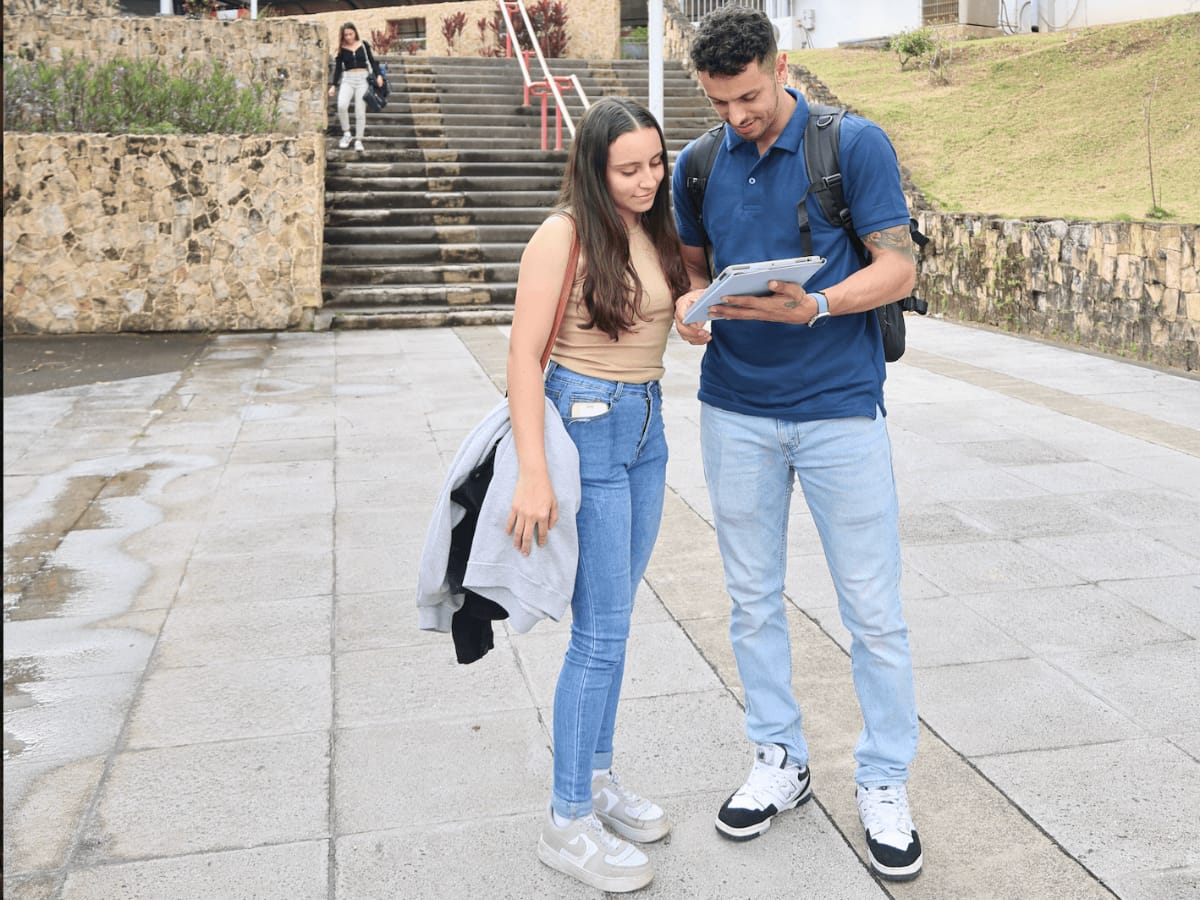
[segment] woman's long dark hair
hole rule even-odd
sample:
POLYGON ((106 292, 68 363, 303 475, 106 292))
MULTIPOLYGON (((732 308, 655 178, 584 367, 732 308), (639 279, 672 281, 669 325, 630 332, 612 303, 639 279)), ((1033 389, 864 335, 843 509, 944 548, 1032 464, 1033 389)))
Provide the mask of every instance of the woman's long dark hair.
POLYGON ((347 29, 353 30, 355 35, 355 39, 361 42, 361 37, 355 25, 351 22, 345 22, 341 27, 339 33, 339 48, 345 45, 345 41, 344 34, 347 29))
POLYGON ((592 105, 582 118, 575 135, 559 199, 560 206, 570 208, 586 262, 582 294, 590 317, 583 327, 601 329, 616 341, 622 331, 629 331, 642 316, 643 287, 630 259, 629 236, 608 191, 607 172, 610 145, 621 135, 647 127, 655 128, 662 148, 664 175, 650 209, 640 219, 653 243, 673 298, 685 293, 691 285, 680 253, 678 239, 669 199, 670 183, 665 142, 660 126, 650 112, 630 99, 609 97, 592 105))

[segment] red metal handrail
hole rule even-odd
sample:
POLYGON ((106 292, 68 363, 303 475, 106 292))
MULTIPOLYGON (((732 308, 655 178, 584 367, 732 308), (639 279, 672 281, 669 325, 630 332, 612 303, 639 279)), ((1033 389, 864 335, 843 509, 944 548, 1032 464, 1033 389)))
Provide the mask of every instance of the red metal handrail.
POLYGON ((523 0, 497 0, 507 29, 505 35, 506 57, 516 56, 522 72, 524 86, 523 105, 529 106, 531 96, 540 97, 541 117, 541 141, 543 150, 548 150, 548 97, 553 96, 555 100, 555 150, 562 150, 562 126, 564 119, 570 134, 574 138, 575 126, 562 95, 562 90, 573 88, 579 96, 585 110, 591 105, 576 75, 564 76, 552 75, 543 55, 523 0), (511 14, 515 10, 521 14, 532 48, 514 53, 514 29, 511 14), (528 63, 531 55, 536 55, 544 76, 543 81, 533 81, 528 63))

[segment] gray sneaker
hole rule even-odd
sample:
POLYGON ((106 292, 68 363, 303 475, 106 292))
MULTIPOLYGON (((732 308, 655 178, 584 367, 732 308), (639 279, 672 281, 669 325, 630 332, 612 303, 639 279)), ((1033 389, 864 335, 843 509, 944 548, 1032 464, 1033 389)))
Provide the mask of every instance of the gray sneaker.
POLYGON ((610 770, 603 774, 594 776, 592 784, 593 806, 596 816, 615 833, 631 841, 646 843, 657 841, 666 836, 671 829, 666 813, 654 803, 635 794, 623 786, 617 777, 610 770))
POLYGON ((552 868, 597 889, 612 892, 630 892, 647 886, 654 877, 654 870, 647 856, 638 848, 608 832, 594 814, 571 820, 561 828, 555 823, 552 812, 548 809, 538 845, 538 858, 552 868))

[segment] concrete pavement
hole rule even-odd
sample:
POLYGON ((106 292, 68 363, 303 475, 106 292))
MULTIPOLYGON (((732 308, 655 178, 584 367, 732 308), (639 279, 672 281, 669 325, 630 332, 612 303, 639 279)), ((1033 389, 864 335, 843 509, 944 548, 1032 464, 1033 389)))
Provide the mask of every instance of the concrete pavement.
MULTIPOLYGON (((4 896, 20 900, 104 898, 522 898, 598 896, 537 862, 533 848, 550 783, 552 693, 568 625, 545 623, 524 636, 499 628, 495 650, 476 665, 457 666, 449 638, 415 629, 413 574, 440 477, 463 435, 503 392, 505 328, 216 336, 142 370, 82 363, 72 379, 36 382, 4 399, 5 591, 4 896)), ((906 605, 913 641, 923 735, 910 792, 926 852, 925 873, 912 884, 884 885, 869 875, 853 800, 851 751, 859 728, 842 627, 812 523, 799 499, 794 506, 788 556, 795 685, 805 710, 816 798, 755 841, 734 845, 715 834, 711 816, 750 764, 727 628, 727 606, 698 453, 697 350, 671 338, 664 389, 671 458, 662 534, 637 604, 617 742, 617 768, 626 783, 663 803, 676 825, 669 839, 649 849, 659 874, 641 896, 672 898, 1188 898, 1200 894, 1200 654, 1200 380, 942 321, 912 319, 907 356, 889 367, 887 400, 902 507, 906 605)), ((19 373, 7 368, 26 346, 6 338, 6 384, 19 373)))

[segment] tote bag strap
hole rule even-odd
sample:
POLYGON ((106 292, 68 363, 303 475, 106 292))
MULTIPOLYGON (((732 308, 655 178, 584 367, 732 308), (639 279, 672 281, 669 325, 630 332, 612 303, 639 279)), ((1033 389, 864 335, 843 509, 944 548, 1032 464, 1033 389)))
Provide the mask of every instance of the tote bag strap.
MULTIPOLYGON (((573 233, 572 241, 566 270, 553 325, 548 341, 541 358, 541 367, 544 372, 548 363, 564 317, 568 301, 575 279, 580 248, 577 233, 573 233)), ((569 219, 574 227, 574 219, 564 212, 557 213, 569 219)))

